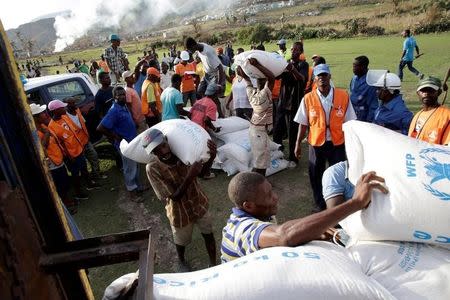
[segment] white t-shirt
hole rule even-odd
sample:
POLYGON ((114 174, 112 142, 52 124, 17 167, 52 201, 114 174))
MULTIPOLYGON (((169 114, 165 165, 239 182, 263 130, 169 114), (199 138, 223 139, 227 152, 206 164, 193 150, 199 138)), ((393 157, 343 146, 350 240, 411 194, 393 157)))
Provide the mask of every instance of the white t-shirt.
MULTIPOLYGON (((325 113, 326 119, 326 124, 329 125, 329 117, 333 102, 334 88, 331 88, 329 93, 326 97, 322 95, 320 91, 316 88, 317 95, 318 95, 325 113)), ((308 115, 306 108, 305 102, 303 98, 294 119, 295 122, 304 125, 309 126, 308 115)), ((344 123, 348 121, 356 119, 356 115, 353 108, 351 101, 349 101, 348 107, 345 116, 344 123)), ((326 136, 326 140, 329 141, 331 140, 331 134, 329 128, 327 128, 326 136)))
POLYGON ((81 122, 80 121, 77 115, 73 115, 67 112, 67 116, 78 126, 76 127, 82 128, 81 122))
POLYGON ((249 102, 247 95, 247 84, 245 80, 241 78, 236 77, 233 81, 232 87, 233 99, 233 105, 234 109, 239 108, 252 108, 249 102))
POLYGON ((221 62, 216 53, 216 52, 213 47, 207 44, 203 43, 198 43, 203 46, 203 51, 198 51, 198 54, 203 64, 204 69, 206 73, 210 73, 214 72, 221 63, 221 62))
POLYGON ((166 74, 160 73, 160 86, 162 90, 166 89, 166 88, 171 86, 171 78, 174 73, 173 71, 167 71, 167 73, 166 74))

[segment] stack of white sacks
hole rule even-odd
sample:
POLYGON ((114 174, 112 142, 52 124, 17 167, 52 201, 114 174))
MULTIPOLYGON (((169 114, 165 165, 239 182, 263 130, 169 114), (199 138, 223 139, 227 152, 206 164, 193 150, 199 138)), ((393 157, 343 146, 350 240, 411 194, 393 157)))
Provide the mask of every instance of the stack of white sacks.
MULTIPOLYGON (((295 248, 275 247, 262 250, 228 263, 200 271, 178 274, 155 274, 153 283, 155 299, 318 299, 450 299, 450 148, 418 141, 381 127, 352 120, 344 125, 346 148, 349 165, 349 179, 354 185, 362 174, 372 171, 385 178, 389 193, 385 195, 377 191, 372 192, 372 202, 367 208, 348 217, 340 223, 350 238, 346 248, 323 242, 313 242, 295 248)), ((248 138, 248 121, 233 117, 216 121, 215 126, 222 126, 222 131, 214 136, 215 141, 223 143, 218 149, 217 165, 231 174, 250 169, 252 159, 248 138)), ((113 299, 124 280, 119 279, 106 289, 104 299, 113 299)), ((191 123, 180 123, 181 128, 192 132, 191 123)), ((277 157, 278 144, 271 146, 273 156, 277 157)), ((199 137, 207 132, 196 131, 199 137)), ((282 155, 274 160, 283 162, 282 155)), ((205 155, 204 149, 196 155, 205 155)))
MULTIPOLYGON (((249 136, 249 130, 250 122, 244 119, 233 116, 228 118, 218 119, 212 123, 217 127, 221 127, 220 132, 216 133, 210 132, 210 134, 218 146, 216 158, 212 167, 216 169, 221 169, 226 172, 229 176, 233 175, 239 172, 250 171, 253 165, 253 158, 250 145, 249 136)), ((287 160, 283 159, 283 152, 278 149, 281 146, 271 141, 270 146, 270 150, 271 162, 266 172, 266 176, 269 176, 282 170, 287 168, 288 164, 287 160)))

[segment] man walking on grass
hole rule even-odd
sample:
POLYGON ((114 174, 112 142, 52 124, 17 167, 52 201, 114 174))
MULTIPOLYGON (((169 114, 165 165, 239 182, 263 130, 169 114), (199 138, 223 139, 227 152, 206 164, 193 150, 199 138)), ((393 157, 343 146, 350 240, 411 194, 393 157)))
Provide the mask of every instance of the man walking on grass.
POLYGON ((411 34, 409 28, 403 31, 402 35, 405 39, 403 45, 403 50, 398 70, 398 75, 403 82, 403 70, 406 65, 410 71, 421 79, 425 76, 421 73, 413 67, 414 53, 414 48, 417 53, 416 59, 420 55, 420 51, 415 39, 411 34))

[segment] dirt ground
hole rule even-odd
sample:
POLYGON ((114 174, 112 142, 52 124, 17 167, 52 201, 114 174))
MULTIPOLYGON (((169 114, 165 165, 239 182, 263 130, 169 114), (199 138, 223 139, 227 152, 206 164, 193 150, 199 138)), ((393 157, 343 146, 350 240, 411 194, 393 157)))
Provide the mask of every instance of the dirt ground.
MULTIPOLYGON (((130 201, 124 188, 122 175, 112 160, 101 160, 101 167, 109 177, 103 182, 101 189, 90 193, 90 199, 80 204, 78 213, 74 216, 83 234, 87 237, 134 230, 149 229, 156 240, 155 246, 156 250, 155 273, 168 273, 177 272, 177 264, 176 253, 169 224, 165 212, 164 206, 155 196, 151 188, 144 193, 145 202, 141 203, 135 203, 130 201)), ((310 214, 312 207, 312 200, 307 171, 307 158, 303 157, 296 169, 285 170, 268 178, 279 197, 278 222, 300 217, 310 214)), ((232 204, 227 195, 228 184, 232 177, 228 177, 224 172, 218 172, 217 177, 211 180, 200 180, 200 184, 208 196, 210 203, 210 211, 214 220, 213 224, 218 256, 220 255, 221 232, 231 211, 232 204)), ((137 262, 132 262, 91 269, 89 271, 89 276, 96 299, 101 299, 105 287, 115 279, 127 273, 134 272, 139 268, 137 262)), ((205 269, 208 264, 207 254, 201 234, 194 228, 193 240, 186 250, 186 257, 193 270, 205 269)), ((142 179, 149 185, 142 170, 142 179)), ((305 144, 303 153, 307 154, 307 149, 305 144)))

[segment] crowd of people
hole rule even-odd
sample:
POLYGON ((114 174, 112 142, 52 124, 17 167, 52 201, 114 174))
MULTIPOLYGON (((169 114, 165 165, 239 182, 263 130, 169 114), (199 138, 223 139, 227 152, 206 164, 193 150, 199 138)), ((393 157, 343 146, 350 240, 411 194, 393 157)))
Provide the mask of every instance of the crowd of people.
MULTIPOLYGON (((348 90, 335 87, 332 81, 332 70, 322 55, 312 54, 310 64, 304 51, 304 41, 294 42, 289 52, 285 39, 278 40, 279 54, 287 60, 287 68, 277 77, 257 59, 251 57, 247 62, 260 71, 265 78, 254 79, 249 77, 240 66, 234 65, 234 51, 231 45, 218 49, 190 38, 186 38, 183 52, 172 46, 160 61, 155 51, 146 52, 131 71, 117 35, 110 35, 111 45, 105 51, 100 62, 89 72, 101 86, 95 97, 95 109, 101 120, 97 130, 108 138, 117 151, 121 140, 131 141, 140 133, 164 120, 187 118, 209 131, 218 132, 222 129, 214 125, 214 120, 233 114, 250 122, 249 137, 253 159, 253 171, 238 174, 231 181, 228 188, 229 198, 236 205, 223 231, 221 250, 223 263, 263 248, 279 245, 291 246, 318 239, 345 217, 366 207, 370 202, 370 193, 373 189, 388 192, 382 183, 384 179, 371 172, 363 175, 355 187, 346 178, 347 169, 343 123, 352 120, 373 123, 426 142, 443 145, 450 144, 450 110, 438 100, 442 90, 447 90, 448 73, 443 83, 436 77, 425 75, 412 68, 415 49, 419 56, 419 48, 408 30, 404 30, 405 41, 398 73, 369 71, 369 57, 362 55, 353 60, 353 73, 348 90), (287 140, 289 167, 294 169, 302 156, 302 142, 306 138, 308 145, 308 171, 315 204, 314 213, 307 217, 276 225, 271 218, 277 213, 278 198, 265 175, 270 162, 269 143, 271 139, 283 147, 283 141, 287 140), (408 108, 401 95, 402 71, 405 65, 418 77, 417 94, 422 108, 415 116, 408 108), (126 86, 116 85, 123 81, 126 86)), ((185 258, 185 247, 190 243, 194 224, 198 226, 203 236, 211 265, 216 265, 216 249, 207 197, 197 181, 197 177, 208 179, 215 177, 210 170, 217 151, 216 146, 212 141, 208 142, 210 158, 207 162, 184 165, 172 152, 167 139, 161 131, 154 128, 146 131, 143 146, 152 159, 146 167, 147 177, 157 197, 165 203, 181 268, 184 272, 189 268, 185 258)), ((50 119, 44 106, 30 104, 48 160, 49 166, 62 200, 67 205, 72 204, 67 195, 67 166, 71 172, 77 200, 86 198, 81 188, 81 179, 86 180, 86 189, 97 188, 99 179, 104 177, 98 167, 98 159, 85 127, 84 120, 71 98, 51 101, 47 108, 53 114, 50 119), (88 174, 86 160, 91 164, 92 173, 88 174)), ((144 185, 139 176, 139 164, 122 156, 124 181, 131 200, 141 202, 144 185)), ((238 48, 236 54, 243 53, 244 49, 238 48)), ((262 43, 256 49, 264 49, 262 43)))

